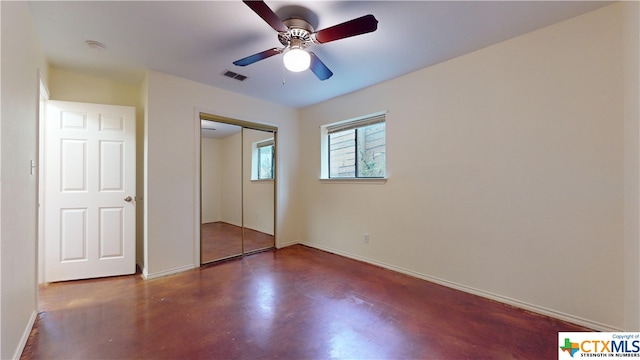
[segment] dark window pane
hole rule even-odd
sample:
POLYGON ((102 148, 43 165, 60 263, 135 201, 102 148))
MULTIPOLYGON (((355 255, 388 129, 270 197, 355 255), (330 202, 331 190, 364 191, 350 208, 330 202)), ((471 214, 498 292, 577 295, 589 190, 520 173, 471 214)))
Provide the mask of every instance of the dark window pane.
POLYGON ((361 178, 386 177, 386 171, 385 123, 383 122, 342 131, 337 131, 329 134, 329 178, 361 178))
POLYGON ((355 166, 356 162, 355 143, 355 129, 329 134, 329 177, 355 177, 355 166))
POLYGON ((385 177, 385 171, 386 158, 385 149, 385 123, 380 123, 357 129, 357 143, 358 147, 357 152, 358 160, 358 164, 357 168, 358 172, 357 177, 385 177))

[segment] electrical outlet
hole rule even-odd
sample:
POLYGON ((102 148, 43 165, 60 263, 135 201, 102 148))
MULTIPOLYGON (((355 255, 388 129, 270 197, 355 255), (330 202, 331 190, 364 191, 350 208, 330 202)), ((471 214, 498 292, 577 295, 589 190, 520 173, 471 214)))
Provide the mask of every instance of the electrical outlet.
POLYGON ((364 234, 364 240, 363 238, 364 243, 369 243, 369 234, 364 234))

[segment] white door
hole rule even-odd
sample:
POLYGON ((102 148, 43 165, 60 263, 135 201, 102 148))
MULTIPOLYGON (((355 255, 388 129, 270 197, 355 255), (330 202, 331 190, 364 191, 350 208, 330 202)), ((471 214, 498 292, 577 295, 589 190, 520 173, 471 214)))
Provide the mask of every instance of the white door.
POLYGON ((135 273, 135 109, 130 107, 54 101, 48 101, 44 141, 44 224, 45 282, 121 275, 135 273))

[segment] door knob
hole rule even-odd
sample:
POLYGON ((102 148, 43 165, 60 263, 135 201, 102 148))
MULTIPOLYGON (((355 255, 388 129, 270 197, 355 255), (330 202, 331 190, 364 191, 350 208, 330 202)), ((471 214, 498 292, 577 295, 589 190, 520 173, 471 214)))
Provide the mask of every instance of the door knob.
POLYGON ((129 202, 131 202, 133 200, 131 196, 128 196, 124 198, 124 201, 129 202))

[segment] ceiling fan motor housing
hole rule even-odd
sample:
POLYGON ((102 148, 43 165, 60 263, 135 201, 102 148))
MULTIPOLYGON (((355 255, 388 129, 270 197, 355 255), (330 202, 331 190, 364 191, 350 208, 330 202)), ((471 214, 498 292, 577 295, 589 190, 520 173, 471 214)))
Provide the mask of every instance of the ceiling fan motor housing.
POLYGON ((292 18, 282 22, 289 28, 287 32, 278 32, 278 38, 281 44, 286 47, 288 46, 292 49, 297 48, 304 49, 310 46, 315 41, 312 39, 313 27, 306 21, 299 18, 292 18))

